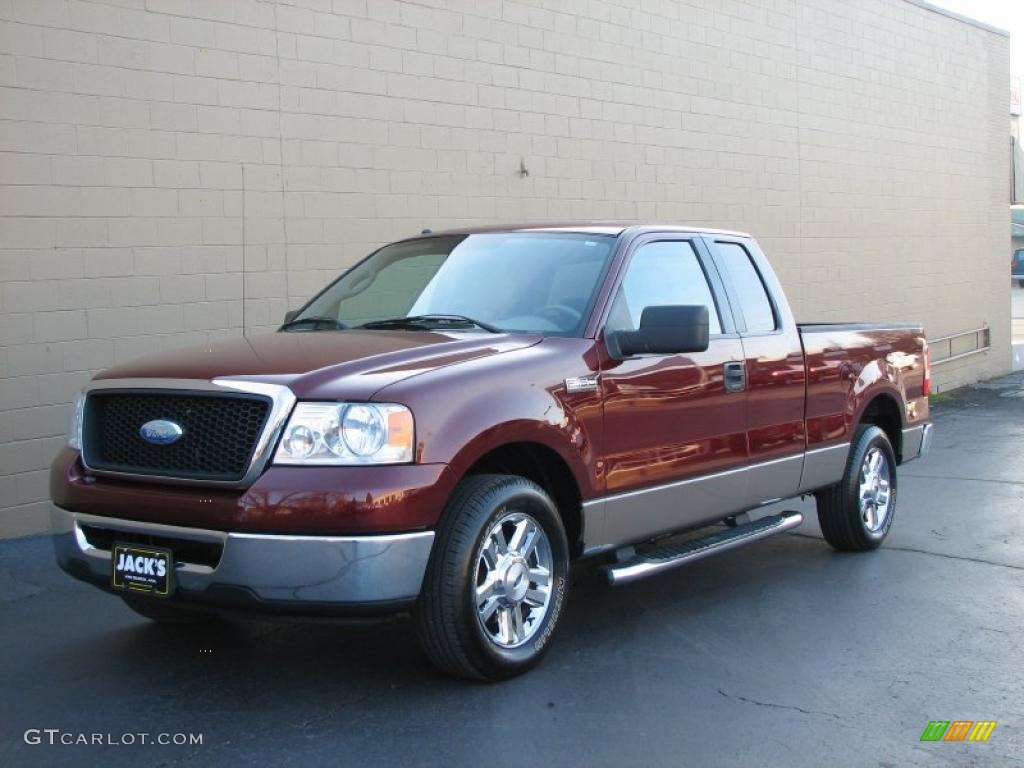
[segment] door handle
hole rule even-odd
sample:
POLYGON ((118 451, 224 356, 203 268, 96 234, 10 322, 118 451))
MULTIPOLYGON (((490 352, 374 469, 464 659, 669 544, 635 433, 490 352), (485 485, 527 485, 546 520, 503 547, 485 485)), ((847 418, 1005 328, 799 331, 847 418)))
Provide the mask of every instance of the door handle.
POLYGON ((724 384, 726 392, 741 392, 745 390, 746 386, 745 362, 741 361, 732 361, 724 363, 724 384))

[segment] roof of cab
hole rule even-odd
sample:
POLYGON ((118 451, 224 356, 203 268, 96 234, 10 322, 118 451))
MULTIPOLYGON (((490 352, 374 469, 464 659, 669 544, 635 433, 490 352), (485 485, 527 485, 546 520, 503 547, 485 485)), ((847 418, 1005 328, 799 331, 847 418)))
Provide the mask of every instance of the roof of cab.
POLYGON ((636 234, 659 232, 670 232, 724 235, 739 237, 750 237, 749 233, 695 226, 623 223, 584 222, 586 223, 533 223, 509 225, 489 225, 451 229, 434 232, 424 232, 421 236, 465 235, 487 233, 520 232, 558 232, 618 236, 629 230, 636 234))

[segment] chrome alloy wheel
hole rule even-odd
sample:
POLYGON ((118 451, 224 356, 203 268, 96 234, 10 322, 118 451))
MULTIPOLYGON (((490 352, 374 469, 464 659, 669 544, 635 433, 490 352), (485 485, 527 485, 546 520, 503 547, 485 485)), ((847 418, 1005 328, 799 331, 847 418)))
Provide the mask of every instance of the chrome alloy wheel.
POLYGON ((860 473, 859 498, 861 519, 869 532, 876 533, 883 529, 888 519, 892 506, 890 467, 883 452, 877 446, 871 448, 865 456, 860 473))
POLYGON ((476 562, 475 596, 478 620, 488 638, 499 647, 507 649, 517 647, 527 642, 537 631, 545 619, 550 605, 553 558, 550 543, 542 527, 529 514, 507 511, 484 537, 476 562))

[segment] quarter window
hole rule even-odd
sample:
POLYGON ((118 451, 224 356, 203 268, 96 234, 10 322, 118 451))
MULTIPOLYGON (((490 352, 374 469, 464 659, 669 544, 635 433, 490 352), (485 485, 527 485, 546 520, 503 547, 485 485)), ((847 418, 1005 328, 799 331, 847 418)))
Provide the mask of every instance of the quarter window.
POLYGON ((719 256, 719 260, 737 296, 748 333, 770 332, 778 328, 773 309, 763 282, 746 249, 735 243, 717 242, 716 246, 719 256))
POLYGON ((614 300, 607 325, 608 330, 637 330, 643 309, 649 306, 680 305, 707 305, 709 312, 709 333, 721 334, 719 315, 705 274, 691 243, 684 241, 659 241, 644 244, 634 253, 614 300))

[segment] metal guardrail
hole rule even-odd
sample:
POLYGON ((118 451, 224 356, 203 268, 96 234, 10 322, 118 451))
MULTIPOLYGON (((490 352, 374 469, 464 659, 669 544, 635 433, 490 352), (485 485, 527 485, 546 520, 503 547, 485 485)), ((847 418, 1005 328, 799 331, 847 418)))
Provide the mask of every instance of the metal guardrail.
POLYGON ((931 365, 937 365, 950 362, 990 350, 991 346, 989 326, 985 326, 978 328, 947 335, 927 340, 931 351, 931 365), (972 338, 974 340, 963 350, 958 340, 972 338), (944 345, 947 352, 945 356, 939 357, 936 352, 937 348, 941 350, 944 345))

